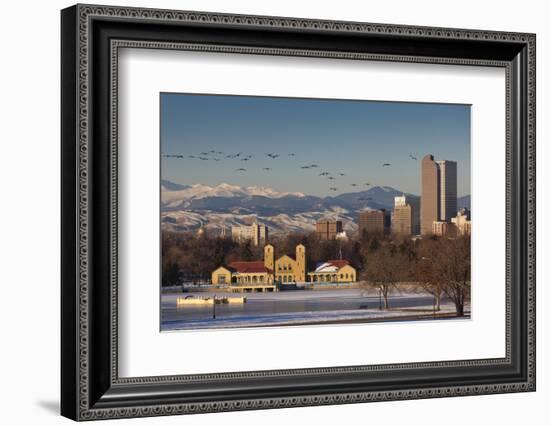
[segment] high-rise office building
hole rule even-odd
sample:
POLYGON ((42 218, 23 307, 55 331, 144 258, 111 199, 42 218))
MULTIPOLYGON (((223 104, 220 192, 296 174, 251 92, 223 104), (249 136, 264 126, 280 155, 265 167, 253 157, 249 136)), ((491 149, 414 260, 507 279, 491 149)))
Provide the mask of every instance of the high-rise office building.
POLYGON ((421 181, 422 185, 421 208, 421 234, 428 234, 433 232, 433 222, 448 222, 456 215, 457 207, 457 162, 445 160, 435 161, 433 155, 426 155, 422 161, 422 174, 421 181))
POLYGON ((394 197, 394 209, 391 224, 392 232, 397 233, 413 234, 416 235, 420 233, 420 200, 418 196, 405 195, 394 197))
POLYGON ((383 210, 367 210, 359 213, 358 218, 358 225, 359 237, 361 237, 365 234, 370 234, 383 233, 387 223, 386 216, 386 212, 383 210))
POLYGON ((432 223, 439 220, 439 212, 440 206, 439 195, 440 189, 439 168, 432 155, 426 155, 422 160, 422 170, 421 181, 422 185, 421 194, 421 234, 428 234, 432 232, 432 223))
POLYGON ((440 209, 439 220, 448 222, 456 215, 457 211, 457 163, 453 161, 443 160, 441 161, 436 161, 439 167, 440 183, 440 209))
POLYGON ((412 212, 412 205, 407 204, 394 207, 393 215, 391 223, 391 227, 392 233, 399 234, 410 235, 413 233, 412 228, 413 217, 412 212))
POLYGON ((337 234, 343 232, 342 221, 338 220, 332 220, 324 219, 316 222, 316 233, 320 239, 327 240, 332 240, 336 239, 337 234))

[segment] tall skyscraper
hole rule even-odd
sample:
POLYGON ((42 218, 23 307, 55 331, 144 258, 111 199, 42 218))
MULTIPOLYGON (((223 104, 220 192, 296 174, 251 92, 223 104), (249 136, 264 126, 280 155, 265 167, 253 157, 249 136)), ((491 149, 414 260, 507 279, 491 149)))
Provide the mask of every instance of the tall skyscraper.
POLYGON ((426 155, 422 160, 422 175, 421 179, 422 183, 421 198, 421 234, 428 234, 432 232, 432 224, 439 219, 439 212, 440 206, 439 195, 440 189, 439 168, 432 155, 426 155))
POLYGON ((457 211, 457 163, 453 161, 443 160, 441 161, 436 161, 439 167, 440 181, 440 211, 439 220, 448 222, 456 215, 457 211))
POLYGON ((433 232, 433 223, 439 221, 450 222, 451 218, 455 216, 457 211, 457 162, 445 160, 435 161, 433 155, 426 155, 422 160, 422 174, 421 219, 421 234, 428 234, 433 232))

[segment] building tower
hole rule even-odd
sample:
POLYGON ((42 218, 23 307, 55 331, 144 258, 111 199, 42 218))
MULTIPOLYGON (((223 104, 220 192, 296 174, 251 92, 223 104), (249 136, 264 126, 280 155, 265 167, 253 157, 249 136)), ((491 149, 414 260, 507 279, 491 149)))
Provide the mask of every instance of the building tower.
POLYGON ((412 206, 408 204, 398 205, 394 207, 393 215, 392 220, 392 233, 398 234, 409 235, 413 234, 413 211, 412 206))
POLYGON ((401 196, 394 197, 394 208, 391 226, 394 233, 419 235, 420 231, 420 201, 419 197, 404 194, 401 196))
POLYGON ((457 214, 457 163, 453 161, 443 160, 441 161, 436 161, 439 167, 440 183, 440 207, 439 220, 442 221, 448 222, 457 214))
POLYGON ((421 234, 428 234, 432 233, 432 225, 434 221, 438 221, 440 216, 440 190, 439 167, 432 155, 426 155, 422 160, 422 166, 421 181, 422 187, 421 192, 421 234))
POLYGON ((379 234, 383 234, 387 225, 386 217, 386 213, 383 209, 381 210, 368 210, 359 212, 358 217, 358 234, 361 239, 364 235, 379 234))
POLYGON ((274 272, 275 268, 275 261, 274 263, 275 257, 274 248, 272 244, 267 244, 264 248, 264 266, 274 272))
POLYGON ((340 220, 323 219, 316 222, 316 233, 319 238, 323 240, 332 240, 336 239, 336 235, 344 231, 343 230, 342 221, 340 220))
POLYGON ((296 247, 296 261, 295 280, 298 282, 306 282, 306 247, 302 244, 298 244, 296 247))
POLYGON ((421 209, 421 234, 429 234, 433 232, 433 222, 449 222, 456 215, 457 209, 457 162, 445 160, 435 161, 433 155, 426 155, 422 161, 422 186, 421 209))

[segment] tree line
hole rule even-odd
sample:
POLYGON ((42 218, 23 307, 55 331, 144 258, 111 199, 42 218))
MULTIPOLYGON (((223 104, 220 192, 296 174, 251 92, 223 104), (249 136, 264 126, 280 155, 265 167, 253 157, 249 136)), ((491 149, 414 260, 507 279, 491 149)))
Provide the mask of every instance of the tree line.
MULTIPOLYGON (((277 257, 287 254, 294 255, 296 244, 304 244, 306 248, 306 256, 310 263, 346 258, 357 271, 362 286, 379 290, 384 302, 384 309, 390 308, 390 294, 397 288, 399 283, 409 283, 434 296, 436 310, 440 309, 441 300, 444 295, 454 303, 458 317, 464 315, 464 308, 470 297, 470 236, 462 236, 450 239, 445 237, 429 236, 414 240, 406 236, 377 234, 371 235, 366 234, 357 239, 339 240, 323 240, 313 233, 292 233, 270 236, 270 242, 275 248, 277 257)), ((217 237, 162 230, 162 286, 180 285, 185 282, 194 283, 206 283, 210 281, 212 271, 221 266, 226 266, 236 260, 263 260, 263 247, 255 247, 250 241, 240 242, 234 241, 230 238, 217 237)))
MULTIPOLYGON (((212 271, 221 266, 226 266, 235 261, 263 260, 263 246, 254 246, 251 241, 236 242, 229 237, 210 237, 190 232, 175 232, 162 230, 162 286, 169 286, 179 285, 183 282, 201 283, 210 280, 212 271)), ((311 261, 316 260, 323 261, 342 258, 347 260, 358 269, 362 268, 363 258, 360 252, 361 244, 357 241, 322 240, 313 232, 308 234, 298 233, 292 233, 270 236, 269 243, 275 247, 276 258, 285 254, 294 255, 297 244, 304 244, 306 248, 306 256, 311 261)))

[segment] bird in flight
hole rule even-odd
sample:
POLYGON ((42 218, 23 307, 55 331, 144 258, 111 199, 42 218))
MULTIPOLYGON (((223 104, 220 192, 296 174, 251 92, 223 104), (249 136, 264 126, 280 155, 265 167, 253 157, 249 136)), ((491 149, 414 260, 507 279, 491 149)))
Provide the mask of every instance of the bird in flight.
POLYGON ((163 157, 168 158, 184 158, 184 156, 183 155, 169 154, 164 154, 163 157))
POLYGON ((409 154, 409 158, 415 160, 417 160, 417 158, 411 154, 409 154))
POLYGON ((311 168, 315 168, 320 167, 316 164, 311 164, 310 166, 311 168))
POLYGON ((205 156, 209 154, 209 152, 201 152, 200 155, 205 156))
POLYGON ((391 166, 391 163, 384 163, 382 166, 384 167, 391 166))
POLYGON ((189 155, 188 158, 193 158, 193 159, 197 157, 193 155, 189 155))
POLYGON ((331 176, 329 176, 328 179, 330 180, 334 180, 335 178, 331 176))
POLYGON ((199 157, 199 159, 204 161, 209 159, 205 157, 199 157))
POLYGON ((246 157, 242 158, 241 157, 241 161, 249 161, 250 158, 246 157))
POLYGON ((242 168, 238 168, 240 169, 236 169, 236 171, 246 171, 246 169, 242 168))
POLYGON ((363 185, 367 186, 371 186, 371 184, 370 183, 366 183, 363 185))
POLYGON ((337 173, 341 176, 345 176, 345 173, 337 173))
POLYGON ((268 171, 272 169, 270 167, 266 167, 262 169, 268 171))
POLYGON ((326 176, 330 174, 329 172, 323 172, 318 175, 320 176, 326 176))
POLYGON ((280 156, 279 154, 271 153, 267 153, 266 155, 271 158, 274 159, 275 159, 280 156))
POLYGON ((357 185, 356 183, 351 183, 350 185, 354 187, 358 186, 357 185))
POLYGON ((295 156, 295 154, 293 153, 289 153, 288 156, 295 156))
POLYGON ((332 191, 337 191, 337 188, 336 187, 335 187, 328 188, 332 191))
POLYGON ((218 162, 221 161, 219 158, 214 158, 214 161, 218 162))
POLYGON ((309 166, 301 166, 301 169, 308 169, 311 167, 309 166))

